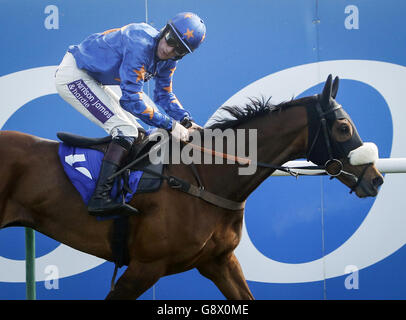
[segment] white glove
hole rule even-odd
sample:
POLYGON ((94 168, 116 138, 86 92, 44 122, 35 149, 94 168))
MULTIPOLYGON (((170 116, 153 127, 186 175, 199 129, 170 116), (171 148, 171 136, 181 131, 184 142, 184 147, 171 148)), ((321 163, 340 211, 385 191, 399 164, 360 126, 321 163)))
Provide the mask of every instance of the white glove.
POLYGON ((178 122, 174 121, 173 122, 172 130, 171 132, 173 137, 176 139, 183 141, 188 141, 189 137, 189 134, 188 129, 187 129, 178 122))

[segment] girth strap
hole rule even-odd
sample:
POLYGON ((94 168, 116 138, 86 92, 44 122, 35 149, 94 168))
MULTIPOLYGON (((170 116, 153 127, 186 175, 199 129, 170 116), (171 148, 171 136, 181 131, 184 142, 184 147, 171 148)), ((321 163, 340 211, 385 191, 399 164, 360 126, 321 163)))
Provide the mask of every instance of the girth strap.
POLYGON ((184 192, 193 196, 201 199, 216 206, 226 209, 234 211, 238 211, 244 209, 245 205, 245 201, 242 202, 238 202, 221 197, 210 192, 201 187, 198 187, 187 182, 179 178, 172 176, 166 176, 150 170, 145 168, 140 169, 151 174, 159 177, 167 181, 169 186, 174 189, 184 192))
POLYGON ((113 232, 111 241, 111 245, 113 257, 113 262, 115 263, 115 267, 113 275, 111 282, 111 291, 113 291, 115 287, 115 279, 119 268, 126 264, 129 258, 128 255, 128 248, 127 244, 129 233, 129 216, 115 218, 113 222, 113 232))

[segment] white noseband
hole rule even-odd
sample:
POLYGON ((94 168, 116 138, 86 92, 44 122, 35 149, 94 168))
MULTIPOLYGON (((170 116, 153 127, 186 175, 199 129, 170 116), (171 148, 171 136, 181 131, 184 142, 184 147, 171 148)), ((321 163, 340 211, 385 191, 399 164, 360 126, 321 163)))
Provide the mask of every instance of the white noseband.
POLYGON ((370 142, 366 142, 361 146, 356 149, 352 150, 348 155, 350 164, 353 165, 361 165, 371 163, 375 163, 378 159, 379 157, 378 152, 378 148, 375 144, 370 142))

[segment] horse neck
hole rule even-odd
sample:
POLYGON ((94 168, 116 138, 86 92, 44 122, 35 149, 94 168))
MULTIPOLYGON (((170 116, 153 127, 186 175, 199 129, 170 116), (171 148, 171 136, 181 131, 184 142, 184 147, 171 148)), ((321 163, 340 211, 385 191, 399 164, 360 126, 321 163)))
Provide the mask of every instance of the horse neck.
MULTIPOLYGON (((279 111, 273 112, 264 116, 258 117, 239 126, 233 129, 257 130, 257 159, 250 160, 276 165, 281 165, 286 162, 304 157, 307 149, 307 114, 305 106, 296 106, 279 111)), ((235 165, 209 165, 206 176, 209 178, 207 189, 234 201, 243 201, 275 170, 269 168, 257 167, 255 173, 247 175, 241 174, 241 166, 235 165)), ((245 150, 249 150, 248 139, 246 139, 246 143, 245 150)))

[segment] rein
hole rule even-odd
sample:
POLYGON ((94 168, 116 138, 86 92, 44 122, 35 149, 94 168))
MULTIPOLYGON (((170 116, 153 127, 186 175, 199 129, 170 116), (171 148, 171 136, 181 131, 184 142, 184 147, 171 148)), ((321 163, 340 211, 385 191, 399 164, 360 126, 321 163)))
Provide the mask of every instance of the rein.
POLYGON ((305 169, 316 170, 325 169, 322 167, 309 166, 299 167, 287 167, 274 165, 262 162, 253 162, 250 158, 240 157, 236 156, 225 153, 218 152, 214 150, 205 148, 191 143, 189 142, 185 142, 194 149, 198 150, 205 153, 221 158, 234 161, 240 165, 249 165, 253 163, 260 167, 262 167, 280 170, 286 172, 295 177, 299 175, 299 173, 291 171, 291 169, 305 169))
MULTIPOLYGON (((230 154, 222 153, 186 142, 189 145, 193 148, 214 156, 235 161, 240 165, 245 165, 254 164, 259 167, 268 168, 282 171, 296 177, 300 175, 307 175, 305 174, 292 171, 292 169, 323 170, 330 176, 335 177, 343 173, 350 174, 343 171, 343 166, 340 160, 334 159, 330 140, 330 136, 325 116, 342 108, 342 106, 338 105, 326 111, 323 111, 319 101, 317 101, 316 108, 320 120, 319 123, 319 127, 310 147, 307 152, 307 160, 310 161, 309 159, 318 138, 321 133, 323 134, 324 140, 326 146, 329 159, 324 165, 313 166, 290 167, 284 166, 280 166, 262 162, 255 162, 248 158, 235 156, 230 154), (338 170, 333 167, 338 165, 338 170)), ((351 188, 355 189, 358 185, 351 188)))
POLYGON ((268 168, 282 171, 288 173, 293 176, 297 177, 300 175, 305 175, 307 174, 292 171, 292 169, 322 170, 326 171, 320 175, 328 174, 331 180, 332 179, 342 174, 353 177, 356 181, 354 185, 350 189, 350 193, 353 193, 360 184, 368 168, 372 164, 370 163, 365 166, 359 177, 357 177, 353 174, 343 170, 343 165, 341 161, 333 157, 333 152, 330 138, 331 134, 327 124, 326 115, 327 115, 343 108, 341 105, 337 105, 324 112, 319 101, 317 101, 316 108, 319 120, 319 125, 315 136, 306 155, 308 162, 313 151, 320 134, 322 134, 324 139, 323 139, 327 150, 328 158, 324 165, 312 166, 289 167, 285 166, 280 166, 262 162, 254 162, 248 158, 235 156, 223 153, 221 153, 187 142, 192 148, 197 149, 203 152, 225 159, 232 159, 240 165, 245 165, 254 164, 259 167, 268 168))
MULTIPOLYGON (((198 187, 174 176, 166 176, 144 167, 138 168, 135 165, 147 157, 152 150, 160 146, 159 144, 152 147, 151 150, 128 164, 109 177, 109 179, 113 179, 118 176, 123 174, 126 171, 132 169, 138 169, 165 180, 171 188, 184 192, 214 205, 228 210, 237 211, 243 210, 245 206, 245 201, 241 202, 238 202, 224 198, 205 190, 194 164, 192 164, 192 171, 200 187, 198 187)), ((204 148, 204 152, 208 152, 219 157, 220 153, 204 148)), ((241 161, 251 161, 248 159, 240 158, 236 157, 241 161)), ((172 137, 171 135, 168 139, 163 141, 163 144, 169 141, 172 137)), ((230 154, 226 156, 233 157, 230 154)))
MULTIPOLYGON (((344 171, 343 166, 340 160, 334 158, 331 143, 327 121, 325 116, 342 108, 341 104, 323 112, 319 100, 316 105, 316 109, 319 117, 319 125, 315 136, 307 152, 307 160, 309 161, 310 156, 321 133, 322 134, 329 158, 324 165, 292 167, 280 166, 262 162, 255 162, 248 158, 223 153, 187 142, 184 142, 193 148, 205 153, 221 158, 235 161, 239 165, 244 165, 255 164, 259 167, 268 168, 283 171, 295 177, 307 174, 292 171, 292 169, 321 170, 326 171, 320 175, 326 174, 330 175, 330 180, 342 174, 349 175, 356 179, 356 183, 350 188, 352 193, 359 186, 366 171, 370 164, 366 166, 358 178, 353 174, 344 171)), ((196 180, 199 186, 194 185, 175 176, 167 176, 145 168, 138 168, 138 169, 160 178, 166 181, 170 187, 194 196, 214 205, 228 210, 237 211, 243 210, 245 206, 245 201, 239 202, 221 197, 206 190, 202 184, 200 177, 194 164, 192 162, 191 169, 196 180)), ((150 151, 162 144, 154 145, 151 150, 125 166, 110 177, 112 179, 130 169, 137 169, 135 165, 148 156, 150 151)), ((171 135, 168 139, 161 143, 167 143, 172 137, 171 135)))

